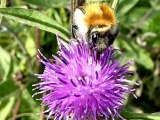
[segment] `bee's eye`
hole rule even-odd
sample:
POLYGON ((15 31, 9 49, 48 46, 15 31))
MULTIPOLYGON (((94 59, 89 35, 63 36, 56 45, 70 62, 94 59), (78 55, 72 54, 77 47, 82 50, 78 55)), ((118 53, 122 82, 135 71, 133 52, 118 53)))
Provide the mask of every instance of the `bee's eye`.
POLYGON ((114 38, 114 36, 112 34, 108 34, 108 36, 109 40, 113 40, 114 38))
POLYGON ((109 40, 113 40, 114 38, 114 36, 113 35, 109 33, 105 33, 105 37, 109 39, 109 40))
POLYGON ((115 37, 113 34, 107 33, 105 35, 106 39, 107 37, 108 43, 109 46, 113 44, 115 37))
POLYGON ((92 34, 92 39, 95 43, 97 40, 100 36, 100 34, 96 32, 92 34))

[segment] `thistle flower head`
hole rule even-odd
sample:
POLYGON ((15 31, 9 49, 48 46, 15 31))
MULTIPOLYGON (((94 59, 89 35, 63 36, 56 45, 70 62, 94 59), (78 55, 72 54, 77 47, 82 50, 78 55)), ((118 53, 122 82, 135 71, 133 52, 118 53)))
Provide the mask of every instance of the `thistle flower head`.
POLYGON ((41 58, 38 59, 45 65, 45 69, 42 74, 38 74, 38 78, 40 78, 42 82, 35 84, 36 88, 41 91, 35 94, 47 93, 42 97, 43 104, 49 108, 45 112, 49 112, 49 116, 54 114, 55 120, 67 119, 71 115, 73 120, 97 120, 101 118, 105 118, 107 120, 108 118, 121 117, 119 112, 122 108, 124 104, 124 100, 126 99, 126 94, 131 93, 134 91, 127 83, 131 81, 127 80, 129 72, 127 70, 129 63, 121 65, 119 60, 114 60, 114 55, 116 51, 111 47, 107 48, 98 58, 97 53, 94 49, 88 47, 88 46, 83 39, 78 42, 72 41, 71 44, 66 47, 62 44, 59 45, 60 49, 58 53, 59 57, 53 55, 54 62, 53 62, 46 58, 41 54, 41 58))

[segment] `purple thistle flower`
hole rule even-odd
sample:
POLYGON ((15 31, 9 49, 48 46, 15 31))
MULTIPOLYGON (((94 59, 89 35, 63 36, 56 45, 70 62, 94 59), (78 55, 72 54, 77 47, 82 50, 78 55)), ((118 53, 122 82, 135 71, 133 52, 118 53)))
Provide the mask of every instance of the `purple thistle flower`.
POLYGON ((48 117, 54 114, 56 120, 66 119, 71 115, 73 120, 97 120, 101 118, 105 118, 105 120, 110 118, 114 119, 114 117, 121 117, 119 112, 122 108, 124 104, 124 100, 126 99, 126 94, 133 93, 134 89, 131 88, 127 83, 133 82, 127 80, 129 73, 127 69, 129 64, 120 65, 120 61, 114 59, 114 55, 116 51, 111 47, 107 48, 98 58, 96 51, 88 46, 83 39, 78 42, 72 41, 71 44, 66 47, 63 44, 59 43, 60 50, 58 53, 60 58, 53 55, 54 61, 53 62, 46 58, 41 54, 42 59, 38 57, 41 62, 45 65, 45 69, 43 74, 38 74, 38 78, 40 78, 42 82, 35 84, 36 88, 34 89, 38 89, 41 91, 33 95, 47 93, 41 99, 44 105, 49 107, 45 112, 50 112, 48 117))

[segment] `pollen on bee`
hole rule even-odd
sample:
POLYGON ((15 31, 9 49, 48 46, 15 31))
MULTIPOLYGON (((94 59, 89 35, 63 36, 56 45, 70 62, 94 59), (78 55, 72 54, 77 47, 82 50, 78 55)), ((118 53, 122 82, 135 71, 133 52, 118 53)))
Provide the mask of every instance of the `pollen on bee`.
POLYGON ((115 12, 110 6, 105 3, 89 3, 91 4, 86 4, 84 9, 85 11, 85 16, 84 20, 89 28, 99 26, 110 26, 116 24, 117 20, 116 19, 115 12))

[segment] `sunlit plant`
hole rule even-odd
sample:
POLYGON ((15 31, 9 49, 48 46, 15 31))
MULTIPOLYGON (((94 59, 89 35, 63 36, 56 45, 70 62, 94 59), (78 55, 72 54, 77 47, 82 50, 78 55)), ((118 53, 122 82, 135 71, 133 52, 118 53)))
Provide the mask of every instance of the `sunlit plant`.
POLYGON ((112 47, 107 48, 103 53, 99 55, 96 51, 93 46, 88 46, 84 39, 77 41, 72 41, 68 46, 64 46, 61 42, 59 45, 60 51, 58 51, 59 57, 53 55, 54 62, 48 59, 42 55, 38 57, 40 62, 41 62, 45 65, 45 69, 43 73, 37 75, 41 80, 41 82, 34 85, 40 92, 35 93, 35 95, 39 94, 46 93, 41 99, 43 104, 49 108, 45 112, 49 112, 49 116, 54 114, 55 119, 67 119, 68 116, 70 116, 75 120, 86 120, 90 119, 93 120, 97 120, 100 118, 110 119, 110 116, 113 120, 115 117, 120 117, 122 118, 119 112, 124 106, 124 100, 126 100, 126 95, 135 91, 126 83, 132 83, 128 78, 129 73, 127 69, 130 63, 123 64, 122 66, 120 60, 115 60, 114 56, 116 52, 112 47))

